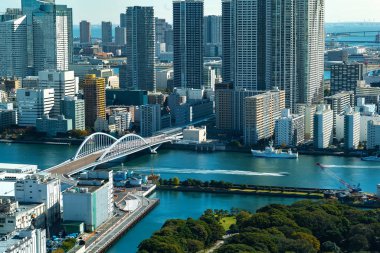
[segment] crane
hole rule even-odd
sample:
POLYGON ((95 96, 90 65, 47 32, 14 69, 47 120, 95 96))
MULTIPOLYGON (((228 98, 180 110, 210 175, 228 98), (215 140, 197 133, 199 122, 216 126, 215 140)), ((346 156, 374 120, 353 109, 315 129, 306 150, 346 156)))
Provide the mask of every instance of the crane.
POLYGON ((333 178, 337 180, 346 188, 351 192, 349 193, 358 193, 362 191, 360 184, 356 185, 352 185, 341 178, 331 171, 326 169, 326 167, 320 163, 317 163, 316 165, 321 168, 322 172, 323 171, 328 175, 333 178))

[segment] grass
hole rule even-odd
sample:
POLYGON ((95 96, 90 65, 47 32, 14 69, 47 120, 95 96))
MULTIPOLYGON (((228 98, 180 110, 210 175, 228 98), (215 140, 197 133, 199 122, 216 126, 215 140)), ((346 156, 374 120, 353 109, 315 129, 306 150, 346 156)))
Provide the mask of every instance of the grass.
POLYGON ((236 217, 232 216, 234 217, 226 217, 221 220, 220 223, 223 227, 225 231, 228 231, 230 229, 231 225, 236 224, 236 217))

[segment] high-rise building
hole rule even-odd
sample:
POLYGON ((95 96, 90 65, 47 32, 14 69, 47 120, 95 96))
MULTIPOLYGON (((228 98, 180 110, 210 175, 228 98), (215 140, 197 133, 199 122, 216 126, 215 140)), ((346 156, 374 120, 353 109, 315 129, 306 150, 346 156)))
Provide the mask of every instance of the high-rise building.
POLYGON ((173 3, 173 27, 174 61, 174 86, 176 87, 200 89, 203 84, 203 57, 204 53, 203 40, 203 27, 204 5, 203 0, 175 0, 173 3))
POLYGON ((34 58, 33 60, 34 53, 34 49, 33 42, 34 44, 33 33, 33 12, 38 10, 42 4, 54 4, 56 0, 21 0, 21 2, 22 10, 23 14, 27 16, 27 44, 28 62, 28 66, 33 66, 34 64, 34 58))
POLYGON ((127 42, 127 31, 125 27, 121 27, 119 26, 115 28, 115 44, 121 46, 125 46, 127 42))
POLYGON ((324 62, 325 40, 325 32, 324 28, 325 20, 325 0, 295 0, 297 11, 296 20, 297 62, 297 77, 298 103, 314 104, 319 103, 323 100, 324 92, 324 62))
POLYGON ((168 52, 173 52, 173 29, 171 24, 167 23, 165 19, 155 18, 155 29, 156 43, 158 43, 161 47, 161 49, 163 44, 165 49, 161 51, 168 52))
POLYGON ((39 10, 33 12, 33 35, 34 41, 33 43, 34 53, 33 57, 34 61, 34 69, 35 73, 48 69, 63 71, 68 70, 68 66, 72 59, 72 9, 64 5, 41 5, 39 10))
POLYGON ((257 144, 261 140, 268 139, 273 137, 275 128, 275 120, 281 115, 281 111, 285 108, 285 92, 278 90, 274 90, 256 96, 248 97, 244 99, 244 137, 245 145, 253 145, 257 144))
POLYGON ((330 105, 324 105, 322 104, 317 106, 317 110, 314 116, 314 147, 320 149, 328 148, 332 143, 333 137, 333 112, 330 107, 330 105))
POLYGON ((360 112, 356 112, 351 108, 347 108, 344 117, 344 141, 345 149, 349 150, 352 149, 357 149, 359 145, 360 139, 360 129, 361 119, 360 112))
POLYGON ((333 95, 338 93, 342 91, 355 91, 356 87, 357 87, 358 81, 362 81, 364 77, 364 65, 360 63, 350 64, 342 63, 344 64, 335 64, 331 66, 331 76, 330 80, 331 84, 331 94, 333 95))
POLYGON ((140 133, 142 137, 148 137, 153 136, 155 132, 161 130, 161 107, 158 103, 154 105, 144 105, 140 107, 140 129, 141 129, 140 133))
POLYGON ((204 19, 204 33, 203 37, 204 41, 204 46, 205 56, 208 57, 217 57, 222 55, 222 17, 220 16, 212 15, 210 16, 205 16, 204 19))
POLYGON ((296 113, 304 116, 304 121, 305 119, 304 126, 305 140, 309 140, 313 139, 314 135, 314 115, 316 111, 317 107, 317 105, 313 104, 312 105, 302 104, 297 104, 296 109, 296 113))
POLYGON ((334 129, 336 128, 337 120, 337 115, 340 115, 344 113, 347 107, 353 108, 355 105, 355 97, 354 92, 350 91, 343 91, 332 96, 328 97, 325 98, 325 103, 329 105, 333 111, 334 125, 334 129))
POLYGON ((61 102, 62 114, 68 119, 72 119, 73 129, 78 130, 85 130, 85 101, 76 97, 70 97, 66 96, 61 102))
POLYGON ((36 119, 40 118, 45 115, 48 115, 52 109, 54 105, 54 89, 18 89, 16 99, 17 97, 18 117, 18 126, 35 126, 36 123, 36 119))
POLYGON ((83 44, 90 44, 91 42, 91 26, 90 22, 84 20, 80 22, 80 43, 83 44))
POLYGON ((75 96, 76 84, 76 80, 74 75, 74 71, 64 71, 47 70, 38 72, 39 80, 39 88, 42 89, 54 88, 54 105, 49 115, 52 117, 56 117, 62 114, 61 105, 61 101, 67 96, 75 96))
POLYGON ((299 115, 291 114, 290 109, 284 109, 281 114, 280 118, 276 119, 275 124, 275 146, 295 147, 304 142, 304 123, 305 123, 304 119, 304 115, 299 115))
POLYGON ((223 74, 223 82, 234 82, 235 89, 264 90, 276 87, 286 91, 286 106, 294 111, 296 103, 304 103, 308 104, 320 102, 323 98, 324 42, 324 0, 296 0, 274 1, 258 0, 254 1, 240 0, 223 0, 222 7, 223 74))
POLYGON ((105 78, 98 78, 93 74, 91 75, 87 75, 85 79, 83 88, 84 92, 85 108, 85 114, 86 116, 85 121, 87 127, 94 127, 94 124, 97 118, 106 119, 106 114, 105 110, 106 106, 105 95, 105 78))
POLYGON ((132 7, 128 7, 126 11, 127 46, 127 60, 128 58, 127 67, 127 89, 138 89, 142 90, 155 91, 156 87, 155 78, 155 67, 154 63, 155 51, 155 26, 154 11, 153 7, 147 7, 136 6, 132 7))
POLYGON ((112 22, 110 22, 102 21, 102 44, 104 45, 108 45, 106 44, 112 43, 112 22))
POLYGON ((27 52, 25 49, 27 46, 27 20, 26 16, 22 16, 22 17, 8 21, 0 22, 0 76, 11 77, 9 76, 14 76, 24 78, 27 74, 27 69, 28 57, 27 52))
POLYGON ((371 150, 376 149, 378 150, 380 147, 380 121, 378 120, 371 120, 368 122, 367 133, 367 149, 371 150))
POLYGON ((5 13, 0 14, 0 22, 3 22, 18 19, 22 17, 23 15, 22 10, 17 8, 7 8, 5 13))
POLYGON ((120 27, 126 27, 126 14, 125 13, 121 13, 120 16, 120 27))

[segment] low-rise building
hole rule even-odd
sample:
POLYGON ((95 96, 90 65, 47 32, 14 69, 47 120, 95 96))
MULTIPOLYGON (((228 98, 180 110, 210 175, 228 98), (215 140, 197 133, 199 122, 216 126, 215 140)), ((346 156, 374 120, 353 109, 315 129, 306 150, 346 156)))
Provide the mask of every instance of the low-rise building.
POLYGON ((38 165, 19 164, 1 163, 0 164, 0 171, 10 173, 28 174, 32 174, 36 173, 38 169, 38 165))
POLYGON ((114 205, 113 194, 113 175, 112 171, 96 171, 94 172, 83 173, 77 187, 73 187, 63 192, 63 204, 64 208, 63 217, 63 221, 81 221, 85 223, 85 231, 93 231, 110 218, 112 218, 114 205))
POLYGON ((190 142, 199 143, 206 142, 207 140, 207 130, 206 126, 205 126, 201 128, 195 128, 194 126, 190 126, 183 130, 183 140, 186 141, 190 142))
POLYGON ((51 118, 47 115, 45 115, 41 118, 36 119, 36 127, 38 132, 42 132, 47 134, 49 136, 55 136, 59 133, 60 133, 64 134, 73 129, 73 120, 71 119, 67 119, 62 115, 61 115, 56 118, 51 118))
POLYGON ((0 252, 9 253, 47 253, 46 242, 46 229, 30 229, 28 230, 23 230, 9 234, 4 237, 0 244, 0 252))

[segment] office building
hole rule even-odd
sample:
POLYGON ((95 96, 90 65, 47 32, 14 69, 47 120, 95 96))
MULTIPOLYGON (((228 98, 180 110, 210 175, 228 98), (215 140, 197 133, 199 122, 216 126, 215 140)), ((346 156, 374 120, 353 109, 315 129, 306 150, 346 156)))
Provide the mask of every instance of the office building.
POLYGON ((39 79, 38 76, 26 76, 26 77, 22 79, 22 88, 29 89, 34 89, 38 88, 39 83, 39 79))
POLYGON ((0 244, 0 252, 13 253, 33 253, 37 252, 40 253, 47 253, 46 244, 47 241, 46 236, 46 230, 42 229, 29 229, 25 230, 18 231, 5 237, 0 244))
POLYGON ((222 17, 220 16, 210 15, 212 16, 205 16, 204 19, 204 33, 203 37, 204 41, 204 47, 205 57, 221 57, 222 55, 222 17))
POLYGON ((285 107, 285 92, 278 90, 274 90, 262 94, 244 98, 244 115, 243 119, 244 125, 244 143, 248 146, 257 144, 259 141, 267 139, 272 138, 274 134, 275 124, 276 119, 281 116, 281 112, 285 107))
POLYGON ((344 117, 344 139, 345 149, 349 150, 358 148, 360 140, 360 129, 361 119, 360 112, 356 112, 351 108, 346 108, 346 111, 344 117))
POLYGON ((380 120, 370 120, 369 122, 368 120, 367 133, 367 149, 372 150, 377 149, 375 150, 379 150, 380 148, 380 120))
POLYGON ((15 115, 15 111, 11 110, 6 110, 0 109, 0 131, 2 131, 6 129, 11 127, 12 125, 16 125, 15 115))
POLYGON ((41 118, 44 115, 49 115, 54 105, 54 89, 17 89, 17 95, 18 119, 18 126, 35 126, 37 118, 41 118))
POLYGON ((63 71, 67 71, 72 60, 72 43, 73 39, 72 24, 72 9, 64 5, 41 5, 39 10, 33 12, 33 47, 34 71, 36 74, 40 71, 49 69, 63 71))
POLYGON ((66 97, 61 101, 62 115, 64 115, 66 119, 72 119, 72 129, 77 130, 85 130, 85 102, 83 99, 79 99, 76 97, 66 97))
POLYGON ((113 216, 113 207, 114 203, 113 196, 113 171, 95 171, 93 172, 86 172, 81 174, 80 179, 78 183, 78 187, 72 187, 63 192, 63 204, 64 208, 63 217, 63 221, 79 221, 84 222, 86 232, 93 232, 106 221, 113 216))
POLYGON ((153 105, 144 105, 140 107, 140 135, 143 137, 149 137, 154 135, 157 131, 161 130, 161 106, 157 104, 153 105))
POLYGON ((102 21, 102 44, 105 45, 112 43, 112 37, 113 39, 112 32, 112 22, 110 22, 102 21))
POLYGON ((203 0, 177 0, 173 2, 173 34, 174 56, 174 86, 176 87, 200 89, 203 84, 203 57, 204 53, 203 40, 203 27, 204 5, 203 0))
POLYGON ((365 81, 359 81, 355 90, 355 98, 360 99, 358 98, 362 98, 365 99, 366 103, 370 104, 374 104, 379 105, 380 101, 380 87, 372 87, 368 84, 365 83, 365 81))
POLYGON ((148 92, 145 90, 136 90, 116 89, 107 89, 106 92, 106 105, 109 106, 132 106, 130 105, 137 106, 144 105, 148 104, 148 92))
POLYGON ((332 111, 333 109, 334 121, 334 130, 336 126, 336 124, 337 115, 340 115, 344 113, 347 107, 353 108, 355 104, 355 97, 354 92, 350 91, 344 91, 329 97, 325 97, 325 103, 331 106, 332 111))
POLYGON ((121 27, 119 26, 115 28, 115 44, 121 46, 125 46, 127 43, 127 31, 125 27, 121 27))
POLYGON ((90 22, 84 20, 80 22, 80 43, 83 44, 90 44, 91 42, 91 26, 90 22))
POLYGON ((285 147, 295 147, 304 142, 304 125, 305 121, 304 119, 304 115, 296 115, 291 113, 289 109, 284 109, 281 113, 281 117, 275 120, 275 145, 285 147))
POLYGON ((154 58, 155 56, 155 34, 154 11, 153 7, 144 7, 137 6, 133 7, 128 7, 126 11, 127 46, 127 74, 126 85, 128 89, 136 89, 152 91, 156 91, 154 58))
POLYGON ((26 16, 22 16, 22 17, 8 21, 0 22, 0 76, 7 77, 15 76, 21 78, 25 77, 27 74, 27 66, 28 57, 27 52, 25 49, 27 46, 27 20, 26 16))
POLYGON ((91 74, 86 76, 83 88, 84 92, 85 108, 85 116, 86 114, 85 121, 87 127, 93 127, 95 122, 97 118, 106 119, 106 114, 105 110, 106 106, 105 95, 106 95, 105 84, 105 78, 97 78, 95 74, 91 74))
POLYGON ((20 180, 16 182, 15 187, 15 197, 16 201, 20 202, 31 203, 44 203, 46 210, 46 217, 47 225, 50 226, 59 221, 61 214, 61 184, 60 179, 52 178, 48 175, 33 174, 29 176, 24 180, 20 180))
POLYGON ((62 115, 60 115, 56 118, 50 118, 49 115, 46 115, 41 118, 36 119, 36 126, 37 132, 46 133, 48 137, 49 136, 53 136, 54 137, 58 135, 56 134, 65 134, 69 131, 73 130, 73 120, 71 119, 67 119, 62 115))
POLYGON ((34 48, 33 43, 34 45, 33 32, 33 12, 38 10, 43 3, 44 5, 51 4, 55 4, 55 0, 21 0, 22 11, 23 15, 26 15, 27 19, 27 46, 28 62, 28 66, 33 66, 34 62, 33 55, 34 57, 34 48))
POLYGON ((120 27, 126 27, 126 14, 125 13, 121 13, 120 16, 120 27))
POLYGON ((331 94, 333 95, 339 93, 343 91, 354 91, 357 87, 358 81, 362 81, 364 77, 364 65, 360 63, 350 64, 342 63, 344 64, 335 64, 331 66, 331 77, 330 81, 331 85, 331 94))
POLYGON ((23 15, 22 10, 18 8, 7 8, 5 13, 0 14, 0 22, 3 22, 17 19, 22 17, 23 15))
POLYGON ((158 56, 157 53, 173 52, 173 29, 171 24, 167 23, 165 19, 155 18, 155 26, 156 46, 156 56, 158 56), (158 52, 157 48, 159 44, 159 50, 158 52))
POLYGON ((75 93, 78 88, 76 88, 77 85, 75 76, 74 75, 74 71, 61 71, 49 70, 45 70, 38 73, 39 79, 39 89, 47 89, 54 88, 54 105, 49 115, 52 117, 56 117, 62 114, 61 105, 61 101, 67 96, 75 96, 75 93))
POLYGON ((330 107, 330 105, 323 105, 323 104, 317 106, 317 110, 314 116, 314 147, 318 149, 322 149, 327 148, 332 144, 333 136, 333 122, 334 118, 333 114, 334 114, 330 107))

